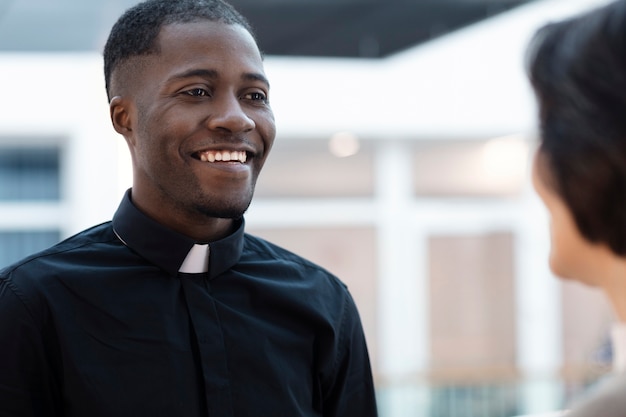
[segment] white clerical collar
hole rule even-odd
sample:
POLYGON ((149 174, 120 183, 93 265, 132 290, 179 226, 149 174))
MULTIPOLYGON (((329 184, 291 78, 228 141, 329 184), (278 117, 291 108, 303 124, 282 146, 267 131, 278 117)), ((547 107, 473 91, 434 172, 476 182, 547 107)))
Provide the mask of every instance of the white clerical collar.
POLYGON ((209 250, 209 244, 195 244, 191 249, 183 262, 179 268, 179 272, 186 273, 199 273, 208 272, 209 250))
POLYGON ((613 371, 622 373, 626 371, 626 323, 617 322, 613 324, 612 328, 611 333, 613 352, 613 371))

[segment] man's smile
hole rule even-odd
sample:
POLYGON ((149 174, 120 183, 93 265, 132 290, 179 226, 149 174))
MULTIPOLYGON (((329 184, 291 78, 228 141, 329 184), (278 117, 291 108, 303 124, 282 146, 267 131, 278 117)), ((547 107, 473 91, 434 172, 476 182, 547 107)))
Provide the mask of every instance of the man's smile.
POLYGON ((199 152, 193 156, 204 162, 236 162, 245 163, 247 159, 247 153, 244 151, 212 150, 199 152))

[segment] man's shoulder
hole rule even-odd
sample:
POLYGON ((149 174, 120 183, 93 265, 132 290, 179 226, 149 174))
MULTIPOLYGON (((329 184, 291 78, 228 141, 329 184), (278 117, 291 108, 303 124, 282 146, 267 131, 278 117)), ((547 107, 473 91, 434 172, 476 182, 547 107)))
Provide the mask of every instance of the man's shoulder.
MULTIPOLYGON (((95 249, 93 245, 107 244, 115 236, 108 222, 87 229, 60 242, 48 248, 30 255, 0 270, 0 296, 4 290, 11 293, 14 301, 18 299, 34 317, 39 317, 38 312, 45 311, 45 306, 51 300, 56 298, 51 294, 55 293, 54 289, 63 288, 62 281, 72 275, 83 274, 85 266, 94 262, 94 254, 101 249, 95 249)), ((5 303, 12 297, 8 294, 4 294, 7 298, 0 301, 5 303)))
POLYGON ((281 246, 257 236, 245 234, 245 250, 251 252, 260 260, 273 261, 288 268, 292 268, 301 271, 309 276, 316 276, 321 278, 330 283, 346 288, 346 286, 340 279, 323 267, 316 263, 281 246))

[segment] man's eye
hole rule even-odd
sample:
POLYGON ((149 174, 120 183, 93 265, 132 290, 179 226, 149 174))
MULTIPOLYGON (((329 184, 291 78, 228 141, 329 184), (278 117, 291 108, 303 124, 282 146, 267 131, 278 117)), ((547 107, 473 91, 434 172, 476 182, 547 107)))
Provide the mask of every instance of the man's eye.
POLYGON ((185 91, 185 94, 195 97, 202 97, 209 96, 209 94, 207 90, 200 88, 196 88, 192 89, 185 91))
POLYGON ((245 99, 253 101, 259 101, 265 103, 269 102, 268 101, 267 97, 264 93, 258 92, 251 92, 253 93, 248 93, 244 95, 244 99, 245 99))

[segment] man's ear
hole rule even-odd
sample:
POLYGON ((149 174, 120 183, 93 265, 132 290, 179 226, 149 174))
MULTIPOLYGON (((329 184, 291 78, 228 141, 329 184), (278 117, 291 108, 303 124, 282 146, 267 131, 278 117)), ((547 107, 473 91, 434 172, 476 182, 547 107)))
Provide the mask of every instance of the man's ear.
POLYGON ((132 132, 132 124, 130 108, 130 102, 122 96, 114 96, 110 102, 110 116, 114 129, 120 134, 127 138, 132 132))

